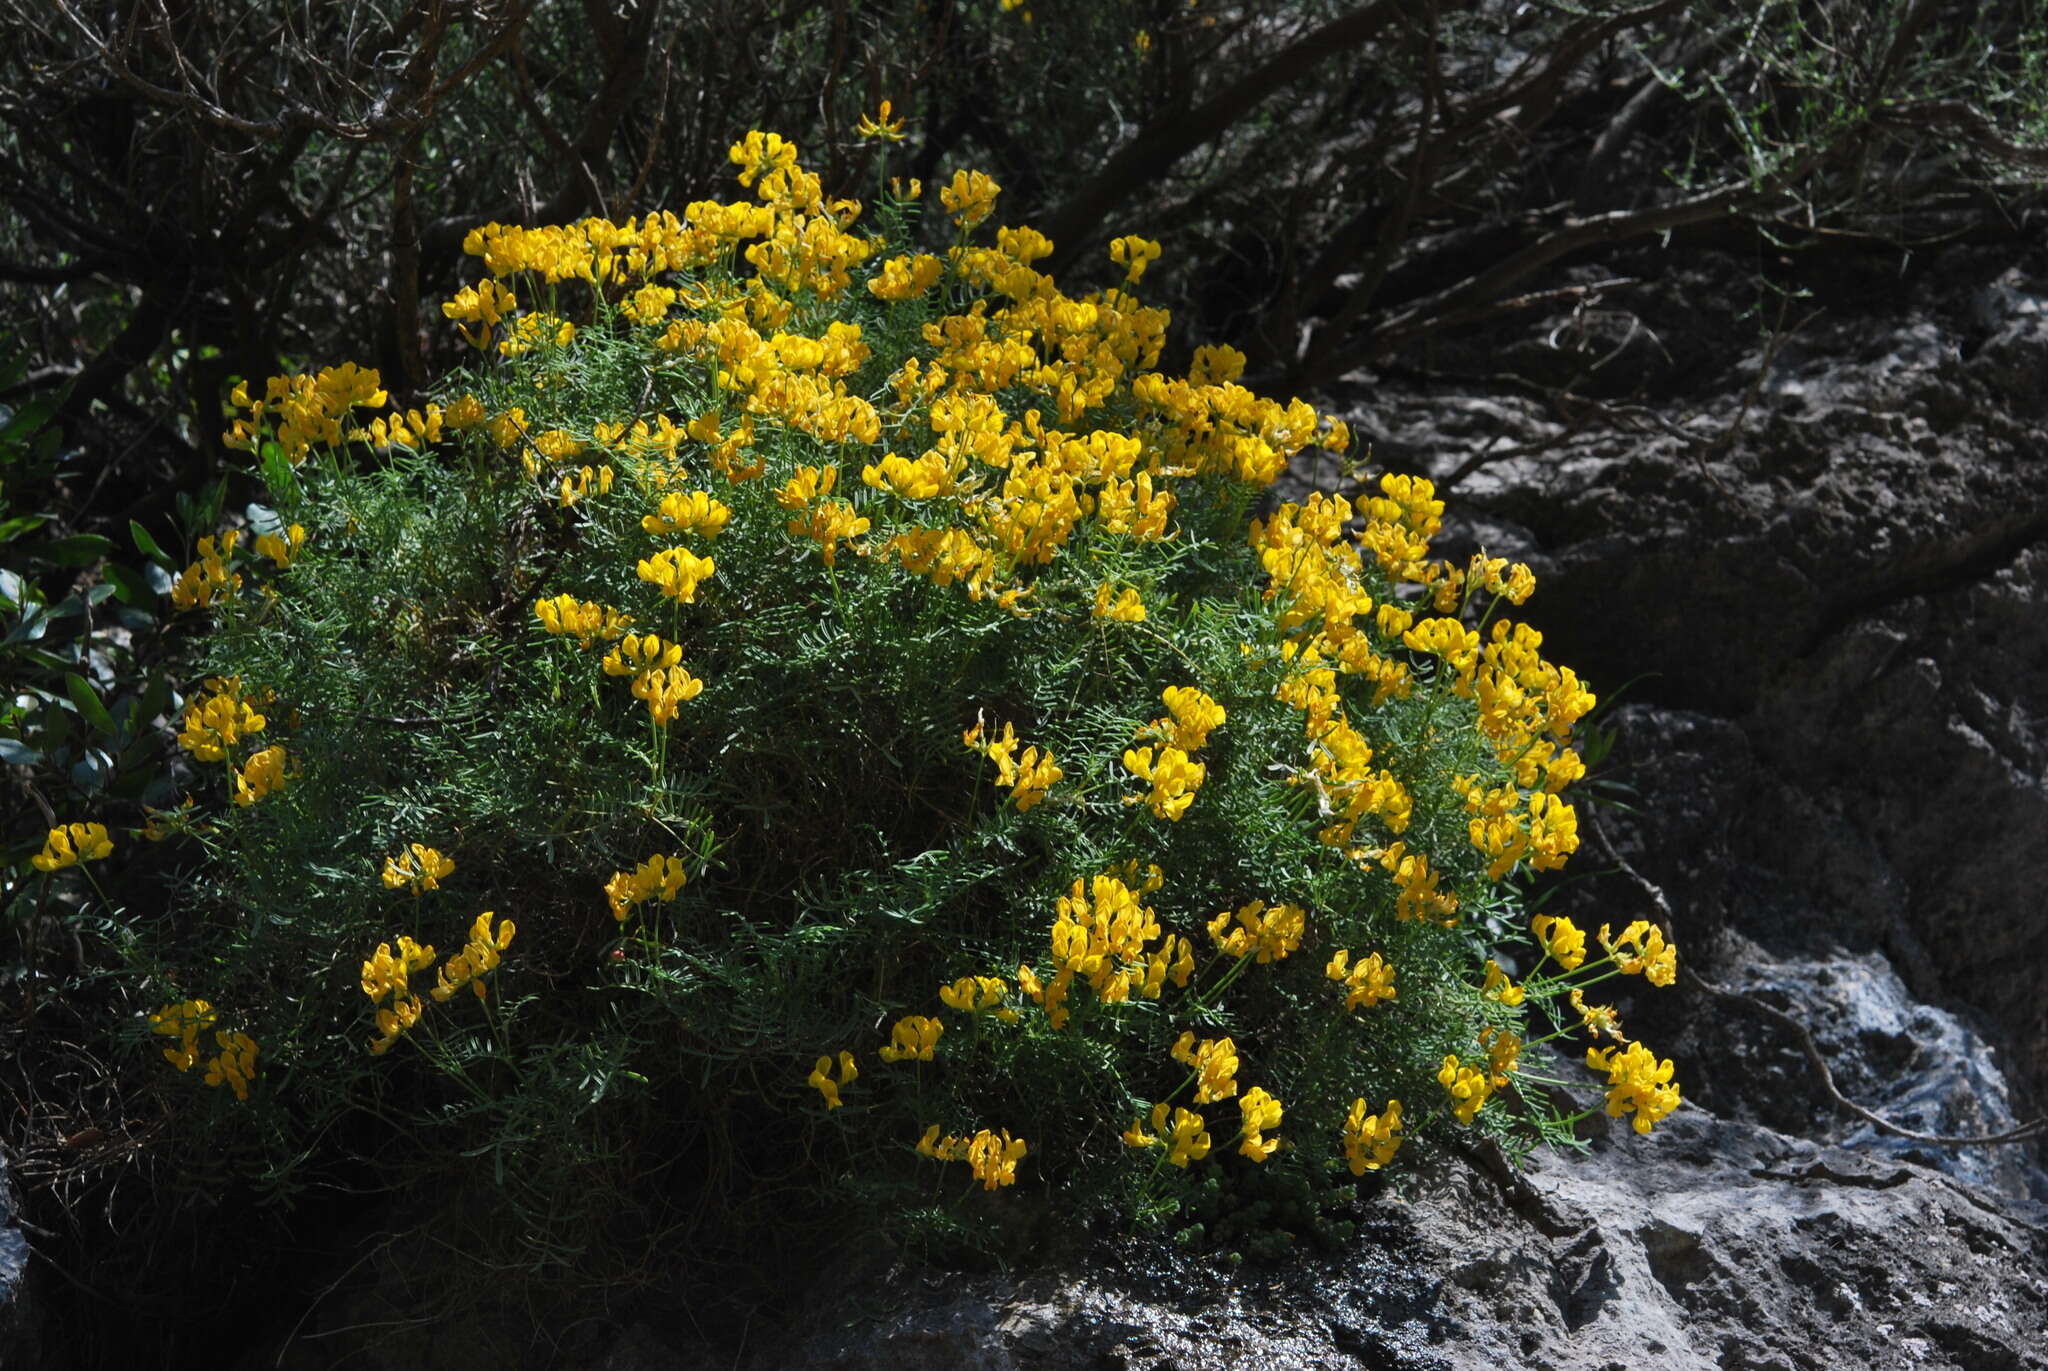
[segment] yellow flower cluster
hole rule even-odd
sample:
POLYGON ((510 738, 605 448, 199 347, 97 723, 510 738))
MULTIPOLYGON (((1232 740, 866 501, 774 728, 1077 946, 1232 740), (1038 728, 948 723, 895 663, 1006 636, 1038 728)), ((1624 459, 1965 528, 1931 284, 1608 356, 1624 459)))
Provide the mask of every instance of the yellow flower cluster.
POLYGON ((1639 1042, 1631 1042, 1621 1049, 1588 1047, 1586 1061, 1590 1070, 1606 1072, 1609 1079, 1605 1112, 1616 1119, 1632 1110, 1636 1115, 1631 1125, 1638 1134, 1648 1134, 1656 1123, 1680 1106, 1680 1089, 1672 1080, 1675 1065, 1668 1059, 1661 1062, 1639 1042))
POLYGON ((992 1191, 1015 1183, 1017 1164, 1029 1153, 1025 1139, 1011 1137, 1007 1129, 997 1133, 982 1128, 970 1138, 951 1135, 942 1137, 939 1125, 931 1125, 922 1136, 914 1149, 921 1155, 944 1161, 967 1161, 975 1179, 981 1181, 985 1190, 992 1191))
POLYGON ((103 859, 112 854, 114 846, 103 823, 75 823, 49 828, 43 849, 31 859, 31 865, 38 871, 49 873, 86 862, 103 859))
POLYGON ((488 346, 491 329, 518 309, 518 300, 513 292, 492 279, 487 279, 472 287, 466 286, 459 290, 455 297, 441 305, 442 316, 456 322, 465 341, 480 350, 488 346), (473 331, 467 324, 475 324, 480 326, 473 331))
POLYGON ((408 936, 400 935, 396 954, 388 943, 380 943, 372 957, 362 963, 360 984, 363 992, 377 1008, 375 1014, 379 1035, 369 1043, 369 1050, 376 1055, 382 1055, 416 1024, 424 1008, 424 1001, 411 990, 411 975, 432 965, 436 954, 432 945, 422 946, 408 936))
POLYGON ((1461 1063, 1458 1056, 1450 1053, 1443 1060, 1437 1079, 1453 1100, 1455 1116, 1461 1124, 1470 1125, 1491 1094, 1493 1087, 1489 1073, 1461 1063))
POLYGON ((213 1027, 217 1017, 213 1005, 206 1000, 194 999, 164 1007, 150 1014, 148 1020, 152 1032, 179 1040, 177 1046, 163 1049, 164 1058, 181 1072, 191 1071, 199 1059, 198 1039, 203 1032, 213 1027))
POLYGON ((937 1043, 945 1030, 943 1024, 935 1018, 913 1015, 900 1018, 892 1028, 891 1043, 879 1049, 878 1054, 884 1062, 893 1063, 902 1060, 932 1061, 937 1043))
POLYGON ((1014 754, 1019 741, 1011 723, 1005 722, 1001 737, 982 742, 984 723, 978 722, 963 734, 963 745, 986 756, 998 766, 997 784, 1011 789, 1013 802, 1018 813, 1026 813, 1044 798, 1052 786, 1066 774, 1056 763, 1052 753, 1033 746, 1027 747, 1020 758, 1014 754))
MULTIPOLYGON (((1215 699, 1194 686, 1171 686, 1162 691, 1171 716, 1153 720, 1139 734, 1160 740, 1156 760, 1151 745, 1124 751, 1122 763, 1136 778, 1151 783, 1150 793, 1142 798, 1156 817, 1175 822, 1184 815, 1207 775, 1205 764, 1192 760, 1192 754, 1205 747, 1210 733, 1225 722, 1227 712, 1215 699)), ((1137 803, 1139 797, 1131 797, 1125 803, 1137 803)))
POLYGON ((1496 1089, 1505 1088, 1512 1073, 1518 1069, 1520 1053, 1523 1045, 1522 1039, 1511 1031, 1493 1026, 1481 1030, 1480 1041, 1488 1055, 1488 1073, 1490 1084, 1496 1089))
POLYGON ((1599 932, 1599 941, 1613 959, 1618 970, 1624 974, 1641 974, 1653 985, 1666 988, 1676 981, 1676 950, 1665 941, 1662 931, 1647 921, 1638 920, 1631 923, 1618 939, 1610 939, 1610 926, 1603 924, 1599 932))
POLYGON ((715 560, 709 557, 699 557, 685 549, 678 547, 664 550, 637 562, 637 571, 640 579, 654 585, 665 596, 680 603, 693 603, 699 585, 716 572, 715 560))
POLYGON ((1587 954, 1585 934, 1567 917, 1556 917, 1540 913, 1532 916, 1531 925, 1532 932, 1547 958, 1554 959, 1565 973, 1576 971, 1584 962, 1587 954))
POLYGON ((231 560, 240 537, 239 531, 230 529, 215 537, 201 537, 197 543, 198 560, 186 567, 174 580, 170 594, 174 608, 181 610, 207 607, 239 590, 243 580, 240 574, 230 570, 231 560))
POLYGON ((681 644, 667 642, 655 634, 628 634, 607 653, 601 666, 606 675, 631 677, 631 693, 647 705, 653 723, 663 727, 674 718, 681 703, 697 697, 703 689, 702 679, 692 676, 682 664, 681 644))
POLYGON ((1126 266, 1126 284, 1133 284, 1141 280, 1149 264, 1161 255, 1161 244, 1135 235, 1128 235, 1111 240, 1109 254, 1113 263, 1126 266))
POLYGON ((1193 761, 1185 750, 1167 744, 1156 750, 1151 746, 1128 749, 1122 755, 1122 765, 1138 780, 1148 783, 1152 789, 1146 795, 1127 797, 1127 804, 1146 803, 1155 817, 1176 822, 1185 814, 1206 776, 1206 764, 1193 761))
POLYGON ((274 437, 285 458, 294 466, 303 461, 313 445, 337 446, 344 438, 342 422, 354 407, 380 407, 388 400, 378 372, 347 364, 308 375, 270 378, 261 397, 252 396, 246 381, 237 384, 230 395, 232 404, 248 413, 234 419, 222 442, 229 448, 255 453, 274 416, 274 437))
POLYGON ((450 956, 437 972, 438 983, 430 992, 435 1001, 444 1003, 467 985, 480 1001, 486 998, 486 988, 482 978, 500 966, 500 953, 510 946, 516 933, 516 924, 510 919, 500 921, 494 931, 492 926, 493 912, 485 911, 474 921, 462 950, 450 956))
POLYGON ((1339 948, 1326 965, 1325 976, 1347 989, 1346 1010, 1369 1008, 1383 1001, 1392 1001, 1398 998, 1394 969, 1377 951, 1351 964, 1349 950, 1339 948))
POLYGON ((1484 966, 1484 980, 1481 990, 1482 996, 1508 1007, 1518 1007, 1524 1002, 1526 987, 1514 984, 1495 959, 1488 958, 1484 966))
POLYGON ((242 808, 252 805, 269 795, 285 789, 287 752, 281 745, 271 745, 252 754, 240 769, 234 771, 234 803, 242 808))
POLYGON ((1146 1134, 1142 1121, 1134 1121, 1121 1137, 1127 1145, 1138 1148, 1166 1145, 1167 1159, 1174 1166, 1185 1169, 1193 1162, 1205 1159, 1212 1148, 1212 1139, 1206 1129, 1206 1122, 1202 1114, 1180 1107, 1173 1107, 1163 1100, 1152 1107, 1150 1121, 1154 1133, 1146 1134))
POLYGON ((1280 1139, 1265 1137, 1266 1131, 1279 1128, 1284 1112, 1281 1103, 1261 1087, 1252 1087, 1242 1097, 1239 1104, 1242 1124, 1239 1153, 1255 1162, 1264 1162, 1280 1147, 1280 1139))
MULTIPOLYGON (((180 1072, 188 1072, 200 1063, 199 1035, 214 1028, 218 1015, 210 1002, 196 999, 165 1006, 148 1016, 151 1032, 178 1040, 176 1046, 163 1049, 164 1058, 180 1072)), ((241 1031, 215 1030, 213 1035, 217 1052, 205 1062, 203 1082, 211 1087, 228 1086, 239 1101, 246 1102, 254 1079, 259 1048, 254 1038, 241 1031)))
POLYGON ((1358 1098, 1353 1102, 1343 1128, 1343 1146, 1350 1171, 1355 1176, 1362 1176, 1369 1170, 1378 1170, 1389 1164, 1403 1141, 1401 1107, 1399 1099, 1390 1099, 1386 1110, 1379 1115, 1369 1114, 1364 1098, 1358 1098))
POLYGON ((622 925, 640 904, 656 899, 671 904, 687 880, 687 873, 680 857, 657 854, 646 859, 631 872, 617 871, 605 883, 604 889, 613 917, 622 925))
POLYGON ((1254 899, 1234 911, 1226 910, 1219 913, 1206 925, 1212 940, 1223 954, 1240 959, 1252 954, 1260 964, 1283 959, 1300 946, 1305 932, 1306 913, 1303 908, 1290 902, 1269 905, 1262 899, 1254 899))
POLYGON ((632 616, 598 602, 580 601, 567 593, 536 600, 534 608, 543 630, 552 636, 574 636, 581 647, 588 649, 598 641, 615 642, 634 622, 632 616))
POLYGON ((243 695, 240 676, 208 678, 204 684, 204 694, 189 701, 184 712, 178 741, 198 762, 226 762, 230 750, 245 737, 264 731, 267 725, 266 716, 257 713, 251 701, 258 697, 243 695))
POLYGON ((1026 982, 1021 968, 1019 978, 1032 998, 1042 1005, 1053 1028, 1063 1028, 1070 1017, 1066 1002, 1075 979, 1085 980, 1105 1004, 1125 1002, 1134 987, 1143 998, 1158 1000, 1168 979, 1184 988, 1195 970, 1191 946, 1186 938, 1163 934, 1153 910, 1139 902, 1138 894, 1114 874, 1104 873, 1085 884, 1077 879, 1068 894, 1058 897, 1050 938, 1054 974, 1051 983, 1035 988, 1036 976, 1026 982))
POLYGON ((1146 610, 1142 599, 1136 589, 1126 586, 1119 591, 1108 581, 1098 585, 1091 614, 1093 618, 1122 622, 1143 622, 1146 616, 1146 610))
POLYGON ((437 850, 416 842, 394 855, 386 858, 381 875, 384 886, 395 890, 406 889, 416 896, 439 889, 440 881, 453 873, 456 868, 453 861, 445 857, 437 850))
POLYGON ((268 558, 278 570, 288 570, 303 550, 306 539, 306 529, 295 522, 281 533, 260 533, 254 541, 253 548, 257 555, 268 558))
POLYGON ((1004 1004, 1010 989, 1008 981, 995 976, 964 976, 940 988, 938 994, 942 1003, 958 1011, 968 1013, 993 1013, 1001 1022, 1015 1024, 1018 1020, 1017 1012, 1004 1004))
POLYGON ((1191 1067, 1197 1088, 1192 1102, 1198 1105, 1227 1099, 1239 1093, 1234 1076, 1238 1068, 1238 1057, 1234 1041, 1230 1038, 1197 1040, 1193 1031, 1186 1031, 1176 1042, 1171 1051, 1173 1059, 1191 1067))
POLYGON ((725 528, 731 517, 731 509, 704 490, 686 492, 671 492, 663 496, 655 512, 641 519, 642 530, 655 535, 691 534, 709 539, 716 538, 725 528))
POLYGON ((203 1078, 206 1085, 217 1087, 223 1084, 230 1086, 238 1100, 247 1102, 250 1084, 254 1078, 258 1046, 254 1039, 242 1032, 217 1031, 214 1038, 219 1051, 207 1064, 203 1078))

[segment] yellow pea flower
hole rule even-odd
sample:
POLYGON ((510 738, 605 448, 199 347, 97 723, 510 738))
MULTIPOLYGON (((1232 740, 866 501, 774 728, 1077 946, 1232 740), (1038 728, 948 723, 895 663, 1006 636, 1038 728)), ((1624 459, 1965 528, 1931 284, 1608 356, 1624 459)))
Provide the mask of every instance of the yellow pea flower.
POLYGON ((43 850, 31 859, 31 864, 36 870, 48 873, 85 862, 103 859, 112 853, 113 845, 104 825, 97 823, 73 823, 49 829, 43 850))

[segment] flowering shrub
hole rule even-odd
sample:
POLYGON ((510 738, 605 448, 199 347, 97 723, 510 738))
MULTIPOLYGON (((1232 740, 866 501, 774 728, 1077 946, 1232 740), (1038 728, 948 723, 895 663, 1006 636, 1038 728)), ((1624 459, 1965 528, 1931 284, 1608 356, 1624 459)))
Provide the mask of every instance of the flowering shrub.
POLYGON ((1588 941, 1569 918, 1521 909, 1518 879, 1560 868, 1576 849, 1574 730, 1595 696, 1506 613, 1535 589, 1528 569, 1481 556, 1460 567, 1429 556, 1442 511, 1427 480, 1389 474, 1354 499, 1324 493, 1253 516, 1262 492, 1305 450, 1347 446, 1345 427, 1241 387, 1237 353, 1199 347, 1185 376, 1158 370, 1168 319, 1130 293, 1158 245, 1118 237, 1122 284, 1073 297, 1033 266, 1052 246, 1028 227, 985 229, 1001 187, 963 171, 935 196, 954 238, 944 257, 917 250, 921 188, 883 194, 872 230, 773 134, 750 133, 731 153, 754 199, 615 223, 477 228, 466 243, 488 275, 442 306, 478 356, 421 409, 393 410, 376 373, 345 366, 238 389, 229 441, 256 456, 277 508, 261 538, 212 537, 173 598, 213 619, 211 681, 187 708, 181 742, 220 777, 213 802, 157 821, 207 848, 211 905, 137 939, 182 1070, 224 1018, 213 1130, 265 1109, 276 1181, 338 1117, 368 1115, 406 1139, 364 1149, 393 1186, 491 1152, 463 1183, 494 1187, 558 1246, 629 1198, 637 1149, 699 1156, 724 1202, 746 1206, 749 1175, 839 1180, 891 1212, 929 1215, 1012 1188, 1164 1222, 1219 1175, 1279 1170, 1322 1186, 1399 1164, 1402 1148, 1470 1128, 1510 1141, 1571 1136, 1543 1085, 1564 1084, 1552 1045, 1585 1033, 1607 1111, 1645 1132, 1679 1102, 1671 1071, 1584 992, 1616 974, 1670 982, 1674 953, 1648 924, 1588 941))

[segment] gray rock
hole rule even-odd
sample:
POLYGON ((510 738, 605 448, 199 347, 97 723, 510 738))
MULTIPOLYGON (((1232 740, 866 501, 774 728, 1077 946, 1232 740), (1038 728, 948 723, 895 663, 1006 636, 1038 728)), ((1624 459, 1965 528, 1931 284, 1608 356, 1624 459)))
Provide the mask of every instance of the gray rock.
POLYGON ((38 1291, 30 1244, 17 1219, 19 1205, 4 1160, 0 1160, 0 1371, 29 1371, 43 1364, 46 1314, 38 1291))
POLYGON ((1363 1238, 1344 1254, 1243 1271, 1199 1289, 1168 1291, 1095 1265, 1020 1275, 968 1275, 900 1270, 863 1280, 746 1363, 757 1371, 1166 1371, 1358 1371, 1637 1370, 1863 1371, 1863 1367, 2048 1368, 2048 1208, 2019 1200, 1990 1204, 1975 1188, 1913 1163, 1811 1144, 1686 1108, 1648 1137, 1596 1143, 1587 1157, 1543 1157, 1525 1175, 1450 1158, 1406 1174, 1375 1203, 1363 1238))

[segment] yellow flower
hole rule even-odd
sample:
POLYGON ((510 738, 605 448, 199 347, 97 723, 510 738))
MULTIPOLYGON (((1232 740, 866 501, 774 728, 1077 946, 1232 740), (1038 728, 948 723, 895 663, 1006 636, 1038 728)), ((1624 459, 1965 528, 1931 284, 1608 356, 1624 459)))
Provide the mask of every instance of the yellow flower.
POLYGON ((181 1072, 190 1071, 198 1059, 197 1041, 201 1032, 212 1027, 216 1018, 215 1010, 208 1001, 195 999, 164 1007, 152 1013, 148 1019, 152 1032, 179 1039, 179 1047, 163 1049, 163 1056, 181 1072))
POLYGON ((629 917, 636 905, 652 899, 671 903, 689 878, 681 857, 657 854, 646 859, 632 872, 614 872, 604 887, 614 919, 622 923, 629 917))
POLYGON ((410 889, 415 896, 438 889, 440 881, 454 872, 455 864, 434 849, 416 842, 394 856, 387 858, 382 871, 383 884, 392 889, 410 889))
POLYGON ((643 517, 641 524, 644 531, 660 536, 681 533, 693 534, 709 539, 717 537, 725 528, 731 516, 730 508, 703 490, 686 492, 670 492, 663 497, 656 513, 643 517))
POLYGON ((1506 1087, 1512 1074, 1518 1069, 1520 1052, 1523 1045, 1522 1039, 1509 1030, 1489 1026, 1481 1030, 1480 1041, 1489 1056, 1489 1081, 1496 1090, 1506 1087))
POLYGON ((1343 1129, 1343 1144, 1350 1170, 1354 1176, 1361 1176, 1368 1170, 1378 1170, 1389 1163, 1402 1143, 1401 1105, 1397 1099, 1390 1099, 1386 1111, 1377 1116, 1368 1113, 1365 1100, 1359 1097, 1352 1105, 1343 1129))
POLYGON ((1161 1145, 1161 1137, 1156 1135, 1168 1132, 1167 1123, 1169 1108, 1167 1102, 1161 1101, 1153 1106, 1150 1117, 1153 1134, 1145 1133, 1143 1119, 1134 1120, 1121 1136, 1126 1145, 1136 1148, 1144 1148, 1161 1145))
POLYGON ((1586 1060, 1589 1069, 1608 1072, 1609 1082, 1605 1112, 1615 1118, 1634 1110, 1633 1129, 1640 1134, 1648 1134, 1656 1123, 1676 1109, 1681 1102, 1679 1088, 1672 1080, 1675 1065, 1668 1059, 1661 1061, 1640 1043, 1629 1043, 1623 1049, 1588 1048, 1586 1060))
POLYGON ((1539 914, 1534 915, 1531 922, 1532 932, 1546 955, 1555 960, 1566 973, 1577 970, 1584 962, 1587 952, 1585 934, 1568 918, 1539 914))
POLYGON ((859 137, 889 142, 901 142, 905 137, 904 122, 901 118, 891 121, 892 101, 884 99, 873 117, 863 114, 857 123, 856 132, 859 137))
POLYGON ((1220 1101, 1237 1095, 1238 1088, 1234 1078, 1239 1062, 1234 1042, 1230 1037, 1197 1042, 1193 1031, 1183 1033, 1170 1052, 1173 1058, 1190 1067, 1196 1076, 1197 1087, 1193 1102, 1198 1105, 1220 1101))
POLYGON ((243 807, 253 805, 270 794, 284 789, 286 784, 286 750, 280 746, 274 745, 256 752, 235 775, 235 805, 243 807))
POLYGON ((653 723, 663 727, 672 720, 680 703, 696 698, 702 691, 703 681, 693 676, 682 666, 659 668, 641 673, 634 678, 631 688, 633 695, 646 703, 653 723))
POLYGON ((1001 188, 993 179, 978 171, 960 170, 955 173, 950 184, 940 189, 941 204, 962 228, 972 229, 989 216, 1001 188))
MULTIPOLYGON (((1172 1112, 1171 1131, 1162 1135, 1168 1147, 1168 1162, 1184 1169, 1193 1161, 1203 1160, 1209 1154, 1212 1144, 1203 1115, 1177 1106, 1172 1112)), ((1156 1106, 1154 1113, 1155 1128, 1160 1126, 1160 1112, 1163 1106, 1156 1106)))
POLYGON ((858 1071, 852 1052, 842 1050, 837 1057, 838 1072, 836 1081, 830 1073, 835 1063, 830 1056, 818 1056, 806 1082, 819 1091, 825 1102, 827 1111, 841 1107, 840 1089, 858 1078, 858 1071))
POLYGON ((575 636, 582 647, 589 648, 597 641, 615 641, 634 623, 632 616, 596 602, 580 602, 567 593, 535 601, 534 609, 544 631, 555 636, 575 636))
POLYGON ((1017 1163, 1027 1154, 1027 1144, 1022 1138, 1012 1139, 1006 1128, 999 1135, 984 1129, 977 1132, 968 1145, 967 1159, 975 1178, 982 1181, 985 1190, 992 1191, 1015 1183, 1017 1163))
POLYGON ((97 823, 73 823, 49 829, 43 850, 31 859, 31 864, 36 870, 48 873, 85 862, 103 859, 112 853, 113 845, 104 825, 97 823))
POLYGON ((1123 622, 1142 622, 1146 616, 1146 609, 1137 591, 1129 587, 1123 588, 1112 602, 1113 585, 1105 581, 1097 587, 1092 618, 1123 622))
POLYGON ((375 953, 362 963, 360 984, 365 995, 378 1007, 374 1013, 379 1035, 368 1044, 373 1055, 383 1055, 416 1023, 424 1008, 424 1001, 410 990, 411 975, 434 963, 435 949, 431 946, 422 946, 408 936, 400 935, 395 955, 389 943, 380 943, 375 953), (388 997, 390 1002, 387 1007, 379 1003, 388 997))
POLYGON ((230 1085, 238 1100, 248 1100, 248 1087, 254 1076, 258 1047, 255 1041, 245 1033, 220 1031, 214 1035, 219 1052, 207 1065, 204 1081, 209 1086, 230 1085))
MULTIPOLYGON (((1152 790, 1144 798, 1155 817, 1175 822, 1185 814, 1206 776, 1206 765, 1191 760, 1183 749, 1167 746, 1159 749, 1156 762, 1153 747, 1125 750, 1121 757, 1124 767, 1139 779, 1151 783, 1152 790)), ((1135 797, 1126 803, 1137 803, 1135 797)))
POLYGON ((1493 1088, 1489 1074, 1461 1064, 1457 1056, 1453 1054, 1445 1056, 1437 1079, 1454 1100, 1454 1114, 1460 1123, 1469 1126, 1490 1095, 1493 1088))
POLYGON ((1191 755, 1205 746, 1210 733, 1223 725, 1227 718, 1226 710, 1212 697, 1193 686, 1171 686, 1162 691, 1163 702, 1169 707, 1172 718, 1156 720, 1149 727, 1155 734, 1166 738, 1174 747, 1191 755))
POLYGON ((1284 959, 1299 946, 1305 933, 1305 910, 1291 902, 1268 906, 1263 899, 1254 899, 1234 912, 1227 910, 1218 913, 1207 925, 1212 940, 1224 954, 1240 959, 1253 953, 1260 964, 1284 959), (1230 928, 1234 916, 1239 926, 1230 928))
POLYGON ((1284 1111, 1282 1105, 1262 1088, 1253 1086, 1240 1100, 1242 1123, 1242 1141, 1239 1147, 1240 1153, 1255 1162, 1263 1162, 1279 1148, 1280 1139, 1264 1137, 1266 1130, 1276 1129, 1281 1123, 1284 1111))
POLYGON ((715 560, 709 557, 699 557, 682 548, 672 548, 638 561, 637 570, 640 579, 654 584, 664 595, 680 603, 693 603, 699 584, 715 573, 715 560))
POLYGON ((268 725, 265 716, 258 714, 241 692, 240 676, 209 678, 204 684, 205 695, 187 701, 178 742, 199 762, 224 762, 230 749, 245 736, 262 731, 268 725))
POLYGON ((1135 235, 1128 235, 1112 240, 1109 251, 1112 262, 1127 267, 1126 284, 1136 283, 1142 278, 1148 265, 1161 255, 1161 244, 1135 235))
POLYGON ((1612 1006, 1588 1004, 1584 998, 1583 990, 1575 987, 1570 991, 1570 1003, 1581 1018, 1584 1029, 1590 1034, 1596 1035, 1605 1034, 1619 1041, 1623 1040, 1624 1034, 1618 1015, 1612 1006))
POLYGON ((466 985, 470 987, 480 1001, 487 997, 482 978, 500 965, 499 952, 508 948, 516 933, 516 925, 509 919, 501 921, 494 934, 491 924, 493 914, 487 910, 474 921, 463 949, 449 958, 438 971, 438 983, 430 993, 437 1002, 445 1002, 466 985))
POLYGON ((436 954, 434 946, 417 944, 410 936, 402 935, 398 939, 398 949, 395 955, 389 943, 380 943, 375 953, 362 963, 360 984, 364 994, 374 1003, 389 996, 395 1000, 408 995, 411 975, 433 964, 436 954))
POLYGON ((171 593, 174 608, 181 610, 207 606, 239 589, 242 583, 242 575, 229 571, 229 563, 240 536, 238 530, 226 530, 216 538, 204 536, 197 541, 199 559, 184 569, 174 581, 171 593))
POLYGON ((1485 980, 1480 992, 1483 996, 1509 1007, 1522 1005, 1525 995, 1525 987, 1514 984, 1495 960, 1489 958, 1485 964, 1485 980))
POLYGON ((993 1012, 998 1019, 1006 1023, 1015 1023, 1018 1017, 1015 1011, 1003 1006, 1009 991, 1009 983, 1001 977, 983 976, 964 976, 939 989, 939 997, 945 1005, 961 1012, 972 1013, 993 1012))
POLYGON ((261 534, 255 539, 254 550, 259 555, 269 558, 279 570, 288 569, 302 551, 306 537, 306 531, 301 525, 294 523, 282 535, 270 533, 261 534))
POLYGON ((944 1030, 943 1024, 936 1019, 923 1016, 905 1016, 892 1027, 891 1043, 879 1049, 878 1054, 883 1061, 892 1063, 903 1060, 932 1061, 935 1047, 944 1030))
POLYGON ((1398 999, 1393 967, 1376 952, 1351 965, 1349 949, 1339 949, 1326 966, 1326 978, 1344 985, 1348 990, 1345 1009, 1371 1008, 1379 1002, 1398 999))
POLYGON ((679 644, 667 642, 654 634, 628 634, 607 653, 602 663, 603 673, 613 676, 636 676, 652 670, 676 667, 681 663, 682 649, 679 644))
POLYGON ((791 537, 806 537, 819 544, 822 558, 828 567, 836 566, 837 545, 869 531, 872 523, 866 518, 858 515, 851 504, 843 500, 826 500, 804 511, 802 517, 790 520, 785 528, 791 537))
POLYGON ((1619 939, 1610 939, 1610 926, 1603 924, 1599 932, 1600 943, 1607 950, 1617 969, 1624 974, 1642 974, 1653 985, 1666 988, 1676 980, 1676 949, 1665 941, 1661 930, 1647 921, 1638 920, 1631 923, 1619 939))

